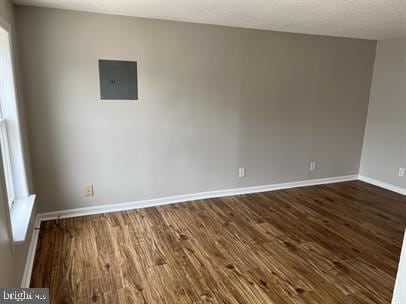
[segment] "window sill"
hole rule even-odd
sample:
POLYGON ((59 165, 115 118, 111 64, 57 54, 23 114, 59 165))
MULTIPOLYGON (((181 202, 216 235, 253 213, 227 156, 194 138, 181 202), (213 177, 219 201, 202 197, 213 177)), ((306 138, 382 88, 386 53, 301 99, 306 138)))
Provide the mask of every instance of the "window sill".
POLYGON ((13 241, 15 244, 23 242, 26 238, 27 233, 33 209, 35 199, 35 195, 31 195, 25 198, 15 200, 10 211, 13 241))

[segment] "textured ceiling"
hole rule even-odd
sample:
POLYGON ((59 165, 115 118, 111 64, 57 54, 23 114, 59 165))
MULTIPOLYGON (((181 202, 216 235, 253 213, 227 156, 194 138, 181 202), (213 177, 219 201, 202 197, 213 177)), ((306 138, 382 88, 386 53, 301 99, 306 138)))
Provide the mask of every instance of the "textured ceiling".
POLYGON ((109 0, 13 0, 17 4, 57 8, 93 12, 141 17, 240 27, 300 33, 372 39, 386 39, 406 36, 406 0, 270 0, 264 1, 244 0, 109 0))

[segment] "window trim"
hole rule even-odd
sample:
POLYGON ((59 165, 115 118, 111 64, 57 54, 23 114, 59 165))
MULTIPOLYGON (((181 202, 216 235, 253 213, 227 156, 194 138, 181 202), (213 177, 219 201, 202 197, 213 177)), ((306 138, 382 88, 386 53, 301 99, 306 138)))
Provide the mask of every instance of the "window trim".
POLYGON ((11 209, 16 197, 14 190, 14 182, 11 163, 9 143, 8 139, 7 130, 7 122, 5 118, 0 118, 0 140, 1 158, 3 162, 3 168, 7 193, 8 205, 10 209, 11 209))
POLYGON ((10 239, 12 245, 25 241, 33 209, 35 199, 35 195, 29 195, 23 144, 19 116, 19 110, 18 97, 16 83, 16 73, 14 56, 13 37, 10 24, 5 19, 0 16, 0 62, 2 62, 0 77, 0 90, 1 117, 0 136, 3 141, 1 155, 3 160, 1 166, 4 173, 0 179, 1 185, 6 188, 3 191, 3 200, 8 202, 6 208, 7 209, 10 239))

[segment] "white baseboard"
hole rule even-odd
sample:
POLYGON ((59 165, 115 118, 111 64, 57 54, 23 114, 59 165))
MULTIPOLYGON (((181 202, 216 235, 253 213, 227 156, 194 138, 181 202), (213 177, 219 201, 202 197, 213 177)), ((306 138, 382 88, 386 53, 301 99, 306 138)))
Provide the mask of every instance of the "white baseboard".
POLYGON ((358 175, 351 175, 347 176, 308 180, 276 184, 257 186, 238 188, 212 191, 180 195, 153 199, 122 203, 111 204, 92 207, 87 207, 51 212, 43 213, 39 214, 41 221, 50 220, 60 218, 65 218, 115 212, 143 208, 164 205, 196 200, 220 197, 263 192, 291 188, 324 184, 347 181, 358 179, 358 175))
POLYGON ((213 191, 167 197, 123 203, 111 204, 92 207, 79 208, 38 214, 35 223, 32 238, 30 244, 25 268, 21 285, 21 287, 25 288, 29 287, 37 244, 39 235, 39 230, 35 228, 39 228, 42 221, 64 218, 115 212, 149 207, 172 204, 176 203, 210 198, 230 196, 279 190, 284 189, 325 184, 355 180, 358 180, 358 175, 343 176, 319 179, 315 179, 300 181, 267 185, 247 187, 213 191))
POLYGON ((21 288, 29 288, 33 266, 39 235, 39 230, 35 228, 39 228, 41 223, 40 217, 37 215, 35 220, 30 243, 27 255, 27 258, 24 270, 21 284, 21 288))
MULTIPOLYGON (((53 220, 53 219, 74 217, 122 211, 149 207, 172 204, 182 202, 204 199, 229 196, 278 190, 292 188, 325 184, 355 180, 360 180, 401 194, 406 195, 406 189, 367 177, 360 175, 350 175, 346 176, 299 181, 293 182, 265 185, 204 192, 167 197, 123 203, 111 204, 92 207, 79 208, 45 213, 41 213, 37 215, 34 228, 39 228, 42 221, 53 220)), ((34 260, 39 234, 39 229, 33 229, 33 231, 24 272, 21 287, 25 288, 29 287, 34 260)))
POLYGON ((396 186, 385 182, 368 177, 367 176, 359 175, 358 179, 367 183, 369 183, 382 188, 395 192, 399 193, 403 195, 406 195, 406 189, 401 187, 396 186))

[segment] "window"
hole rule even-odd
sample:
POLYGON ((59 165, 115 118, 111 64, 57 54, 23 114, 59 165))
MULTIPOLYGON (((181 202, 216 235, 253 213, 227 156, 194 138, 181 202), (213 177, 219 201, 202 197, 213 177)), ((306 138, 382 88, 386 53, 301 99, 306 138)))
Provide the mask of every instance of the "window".
POLYGON ((2 114, 1 109, 1 104, 0 107, 0 141, 1 155, 3 167, 8 203, 9 208, 11 208, 15 200, 14 186, 13 183, 11 163, 9 146, 7 134, 7 122, 2 114))
POLYGON ((7 196, 7 201, 10 218, 10 223, 13 242, 20 242, 24 240, 26 235, 35 197, 34 195, 29 195, 23 153, 21 138, 16 94, 13 65, 11 37, 9 25, 0 18, 0 143, 2 164, 0 174, 0 186, 5 185, 7 196))

